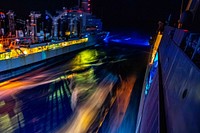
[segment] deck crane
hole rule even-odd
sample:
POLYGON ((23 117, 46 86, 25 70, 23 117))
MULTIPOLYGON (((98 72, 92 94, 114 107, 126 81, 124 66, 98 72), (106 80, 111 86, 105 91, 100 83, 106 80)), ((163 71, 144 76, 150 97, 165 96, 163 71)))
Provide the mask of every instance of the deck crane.
POLYGON ((75 36, 80 36, 81 34, 81 32, 83 32, 85 28, 86 24, 86 17, 88 14, 89 13, 85 13, 81 10, 71 10, 73 11, 69 11, 68 15, 69 25, 68 24, 69 28, 68 28, 70 32, 70 37, 75 36))
POLYGON ((58 20, 62 18, 63 16, 67 15, 67 10, 63 10, 65 11, 59 12, 60 13, 56 16, 52 16, 48 11, 45 11, 46 15, 48 15, 52 20, 52 24, 53 34, 53 38, 57 39, 58 37, 58 20))
POLYGON ((31 30, 31 35, 33 44, 35 42, 37 42, 37 19, 41 17, 41 14, 34 11, 32 11, 29 16, 30 16, 31 20, 30 26, 31 30))
POLYGON ((10 10, 11 11, 9 11, 5 14, 8 15, 9 25, 9 36, 15 35, 15 22, 14 18, 15 16, 14 12, 10 10))

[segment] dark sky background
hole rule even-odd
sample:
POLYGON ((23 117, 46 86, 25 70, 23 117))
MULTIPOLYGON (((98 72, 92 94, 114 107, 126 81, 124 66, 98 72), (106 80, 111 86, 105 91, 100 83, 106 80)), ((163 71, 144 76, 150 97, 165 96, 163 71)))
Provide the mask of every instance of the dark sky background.
MULTIPOLYGON (((105 27, 111 28, 112 27, 146 27, 151 29, 156 27, 159 20, 165 21, 171 13, 173 21, 177 22, 180 11, 180 6, 181 0, 91 0, 92 2, 92 8, 93 14, 94 14, 102 19, 104 23, 105 27)), ((3 0, 0 5, 0 9, 6 11, 10 9, 15 11, 17 16, 21 16, 23 17, 29 14, 29 11, 33 10, 36 11, 42 11, 46 10, 53 11, 57 9, 62 9, 62 7, 71 7, 77 4, 77 0, 3 0)))

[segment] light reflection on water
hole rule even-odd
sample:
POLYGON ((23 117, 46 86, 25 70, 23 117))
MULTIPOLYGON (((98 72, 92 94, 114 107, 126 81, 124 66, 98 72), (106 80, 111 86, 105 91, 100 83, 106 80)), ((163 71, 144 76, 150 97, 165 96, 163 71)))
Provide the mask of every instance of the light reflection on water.
POLYGON ((141 56, 147 54, 144 50, 141 54, 138 50, 132 50, 119 47, 120 48, 106 47, 107 50, 100 48, 95 49, 89 49, 78 53, 69 60, 64 60, 63 64, 59 64, 51 68, 47 67, 44 67, 16 78, 11 79, 0 84, 0 132, 4 133, 11 132, 30 132, 28 133, 37 132, 77 132, 75 133, 90 131, 98 131, 105 119, 107 114, 110 116, 110 120, 104 122, 110 124, 110 128, 101 128, 101 131, 110 132, 115 132, 122 122, 125 113, 129 103, 132 90, 137 76, 131 72, 136 67, 134 63, 139 63, 141 56), (107 113, 112 106, 111 113, 107 113), (119 80, 121 83, 117 84, 119 80))
MULTIPOLYGON (((75 120, 71 119, 81 115, 76 112, 85 112, 89 111, 91 115, 90 117, 81 117, 82 120, 87 128, 88 129, 94 118, 96 114, 94 110, 96 107, 96 113, 101 106, 114 83, 116 83, 117 77, 111 74, 110 76, 103 79, 100 79, 95 76, 95 67, 103 64, 101 60, 100 64, 97 60, 98 56, 98 51, 93 49, 94 50, 86 50, 78 54, 71 60, 66 62, 66 64, 61 66, 55 67, 47 70, 43 68, 16 78, 6 81, 0 84, 1 88, 0 95, 1 100, 0 113, 1 125, 0 132, 27 131, 32 125, 33 127, 31 132, 45 132, 57 129, 59 126, 60 120, 65 121, 69 118, 71 118, 70 123, 75 120), (44 126, 44 128, 41 128, 41 123, 47 120, 47 122, 44 126), (84 119, 87 119, 90 118, 91 122, 89 120, 87 127, 84 119), (99 85, 105 87, 99 87, 98 82, 104 82, 99 85), (105 82, 109 82, 108 86, 104 85, 105 82), (27 113, 31 111, 33 115, 27 113), (101 95, 100 99, 97 98, 101 95), (97 103, 92 102, 95 100, 97 103), (53 118, 49 117, 53 116, 53 118)), ((81 130, 83 124, 79 123, 81 130)), ((76 125, 77 123, 73 123, 76 125)))
MULTIPOLYGON (((65 128, 58 132, 64 132, 69 133, 74 132, 78 133, 87 132, 95 120, 98 117, 103 117, 100 115, 103 115, 101 111, 105 111, 101 109, 103 107, 104 102, 108 102, 110 101, 105 101, 110 92, 111 93, 112 93, 112 89, 117 80, 117 77, 113 75, 109 74, 111 75, 106 76, 99 84, 92 87, 93 88, 95 88, 94 92, 92 93, 84 103, 78 106, 77 107, 74 114, 72 118, 65 127, 65 128)), ((82 85, 81 87, 79 86, 74 88, 78 90, 81 88, 82 91, 83 89, 82 85)), ((88 89, 87 87, 86 90, 88 89)), ((93 130, 95 129, 90 129, 93 130)), ((97 124, 96 126, 98 126, 97 124)))

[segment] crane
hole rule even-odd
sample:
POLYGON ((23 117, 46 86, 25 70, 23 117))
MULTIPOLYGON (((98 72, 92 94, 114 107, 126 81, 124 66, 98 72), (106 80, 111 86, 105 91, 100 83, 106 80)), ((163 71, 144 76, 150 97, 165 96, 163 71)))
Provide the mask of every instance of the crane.
POLYGON ((77 33, 77 22, 79 19, 80 18, 76 15, 74 16, 73 16, 69 18, 70 22, 69 25, 70 35, 74 34, 75 36, 77 33))
POLYGON ((59 37, 58 36, 58 20, 62 18, 63 16, 67 15, 67 10, 63 10, 65 11, 59 12, 60 13, 56 16, 52 16, 48 11, 45 11, 46 15, 47 15, 51 18, 52 22, 53 36, 55 38, 59 37))
POLYGON ((70 36, 72 35, 73 37, 73 35, 77 36, 78 34, 80 35, 83 30, 84 32, 84 30, 86 23, 86 15, 87 17, 88 13, 86 13, 81 10, 72 10, 74 11, 70 11, 68 14, 69 22, 69 26, 70 36), (78 21, 80 25, 79 26, 80 26, 78 30, 78 23, 78 21))
POLYGON ((30 25, 31 29, 31 33, 32 41, 35 42, 37 34, 37 19, 41 17, 41 14, 39 13, 34 12, 36 11, 32 11, 29 16, 31 17, 31 24, 30 25))
POLYGON ((15 34, 15 24, 14 17, 15 15, 13 11, 10 11, 5 14, 8 15, 9 25, 9 36, 12 36, 12 34, 15 34))

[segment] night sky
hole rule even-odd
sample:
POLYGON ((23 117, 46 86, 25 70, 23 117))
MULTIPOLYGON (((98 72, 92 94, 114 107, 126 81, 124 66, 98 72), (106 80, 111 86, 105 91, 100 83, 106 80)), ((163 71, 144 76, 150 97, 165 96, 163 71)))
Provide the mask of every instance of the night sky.
MULTIPOLYGON (((180 10, 180 6, 181 0, 175 0, 177 1, 171 0, 91 0, 93 5, 92 8, 93 14, 94 14, 102 19, 106 27, 150 27, 148 28, 153 27, 158 24, 156 23, 160 20, 165 21, 168 17, 171 13, 172 15, 172 19, 174 19, 174 21, 177 21, 179 14, 180 10)), ((29 14, 29 11, 33 10, 38 11, 42 11, 46 10, 53 11, 57 9, 62 9, 62 7, 71 7, 77 4, 77 0, 3 0, 5 1, 1 1, 0 8, 1 9, 5 11, 6 11, 10 9, 15 11, 18 17, 19 16, 23 16, 23 17, 29 14)))

